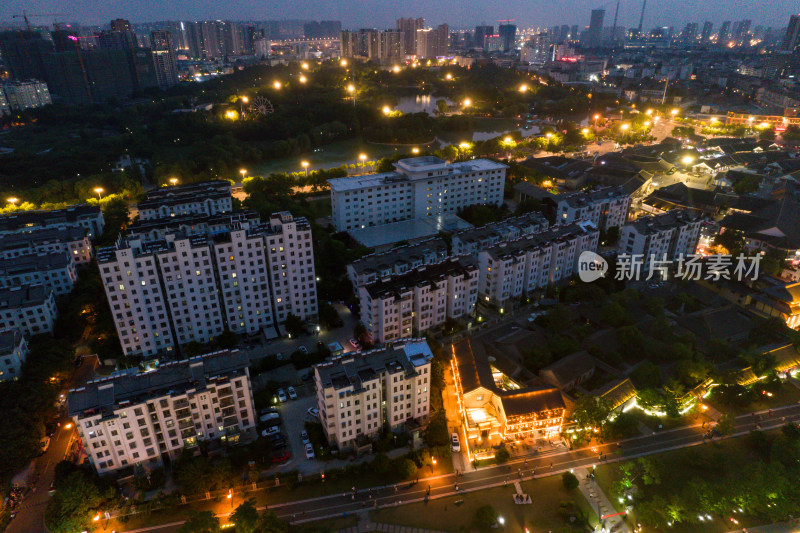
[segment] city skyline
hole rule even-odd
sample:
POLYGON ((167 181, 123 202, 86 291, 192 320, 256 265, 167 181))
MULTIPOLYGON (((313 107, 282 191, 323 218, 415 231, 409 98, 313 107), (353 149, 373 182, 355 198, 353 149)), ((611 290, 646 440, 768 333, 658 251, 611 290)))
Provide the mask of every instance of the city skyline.
MULTIPOLYGON (((591 9, 607 9, 610 18, 616 5, 613 1, 571 0, 571 9, 566 10, 563 4, 514 0, 502 3, 497 0, 452 4, 439 0, 426 1, 412 0, 401 7, 384 5, 373 0, 315 2, 311 0, 303 0, 290 5, 274 3, 263 5, 247 0, 238 4, 234 10, 215 0, 201 0, 188 5, 178 3, 154 5, 140 0, 129 3, 123 8, 116 4, 74 0, 66 4, 57 0, 13 0, 0 7, 0 21, 4 23, 23 22, 12 17, 26 11, 31 14, 59 14, 59 21, 74 22, 90 25, 107 25, 110 20, 121 17, 136 23, 166 20, 283 20, 292 19, 325 20, 330 19, 341 20, 343 28, 378 27, 393 27, 397 18, 412 16, 425 18, 427 24, 449 23, 452 28, 469 28, 482 23, 494 24, 499 19, 515 19, 519 27, 542 27, 565 23, 588 26, 591 9)), ((694 2, 686 0, 662 0, 650 3, 644 17, 644 27, 667 26, 681 26, 687 21, 711 21, 718 24, 725 20, 753 19, 755 25, 785 27, 790 15, 797 11, 797 3, 786 0, 777 0, 766 6, 740 0, 716 0, 705 2, 694 2)), ((640 0, 622 0, 620 4, 618 26, 637 27, 642 5, 640 0)), ((51 24, 51 17, 34 17, 31 22, 38 25, 51 24)))

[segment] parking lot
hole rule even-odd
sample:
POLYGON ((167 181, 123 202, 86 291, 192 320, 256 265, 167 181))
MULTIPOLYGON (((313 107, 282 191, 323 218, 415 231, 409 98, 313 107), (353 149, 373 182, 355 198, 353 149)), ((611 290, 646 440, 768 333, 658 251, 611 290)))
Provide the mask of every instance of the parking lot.
POLYGON ((317 462, 306 459, 305 448, 301 441, 300 433, 304 430, 304 425, 306 421, 312 421, 315 419, 307 412, 308 408, 316 406, 316 401, 312 393, 306 393, 295 400, 291 400, 286 403, 281 405, 279 409, 282 419, 282 429, 287 438, 292 457, 290 461, 292 469, 296 469, 302 472, 310 472, 320 470, 315 464, 317 462))

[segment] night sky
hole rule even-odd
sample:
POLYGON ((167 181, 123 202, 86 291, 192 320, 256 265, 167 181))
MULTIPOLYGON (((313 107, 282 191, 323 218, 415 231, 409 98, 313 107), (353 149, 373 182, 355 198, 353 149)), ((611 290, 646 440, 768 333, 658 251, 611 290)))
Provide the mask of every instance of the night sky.
MULTIPOLYGON (((515 19, 518 26, 549 26, 557 24, 588 26, 591 8, 606 8, 606 25, 612 26, 616 0, 403 0, 396 2, 380 0, 237 0, 228 3, 221 0, 0 0, 0 23, 11 23, 11 16, 26 9, 28 13, 61 13, 59 20, 89 24, 107 24, 113 18, 121 17, 133 21, 221 19, 238 20, 291 19, 341 20, 344 28, 377 27, 394 27, 394 19, 404 16, 423 16, 428 24, 448 23, 454 28, 468 28, 483 22, 496 25, 498 19, 515 19)), ((716 29, 723 20, 752 19, 751 29, 758 25, 786 27, 790 14, 800 12, 799 0, 648 0, 644 28, 673 25, 678 32, 687 21, 713 20, 716 29)), ((629 27, 638 25, 642 0, 620 0, 619 25, 629 27)), ((52 24, 54 16, 31 19, 38 24, 52 24)))

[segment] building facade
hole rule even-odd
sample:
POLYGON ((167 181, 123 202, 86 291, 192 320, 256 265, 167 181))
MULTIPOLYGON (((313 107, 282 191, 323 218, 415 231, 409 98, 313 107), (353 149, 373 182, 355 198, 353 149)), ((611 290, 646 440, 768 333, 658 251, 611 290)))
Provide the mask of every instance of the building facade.
POLYGON ((362 228, 429 216, 453 214, 466 207, 478 204, 502 205, 507 165, 482 159, 450 164, 436 157, 425 156, 401 160, 394 164, 396 171, 364 176, 332 179, 328 181, 331 187, 332 211, 334 225, 338 231, 362 228))
POLYGON ((16 380, 20 378, 22 365, 29 351, 25 337, 19 330, 5 330, 0 332, 0 381, 7 380, 16 380))
POLYGON ((463 230, 453 234, 451 241, 451 255, 475 255, 482 250, 503 242, 512 241, 525 236, 546 231, 549 225, 547 220, 540 212, 533 212, 507 219, 480 227, 463 230))
POLYGON ((36 108, 51 104, 52 102, 48 87, 45 82, 37 80, 28 80, 6 83, 0 86, 0 90, 3 94, 7 103, 9 111, 22 111, 26 109, 36 108))
POLYGON ((478 255, 480 273, 479 284, 479 298, 486 303, 502 307, 512 299, 519 298, 558 282, 567 279, 575 273, 579 256, 584 251, 597 251, 599 239, 599 231, 588 221, 562 226, 554 226, 545 232, 527 236, 511 242, 503 243, 481 251, 478 255))
POLYGON ((25 285, 0 288, 0 331, 9 329, 18 330, 27 335, 33 335, 52 332, 57 313, 55 298, 53 292, 42 285, 25 285))
POLYGON ((441 262, 448 257, 447 245, 443 240, 434 238, 414 245, 401 246, 379 254, 369 254, 347 265, 347 275, 357 292, 359 287, 379 280, 389 276, 400 275, 422 266, 441 262))
POLYGON ((232 444, 254 436, 256 426, 251 385, 248 368, 249 356, 236 350, 212 353, 163 365, 152 371, 140 374, 136 368, 115 373, 108 377, 89 382, 84 387, 70 390, 68 397, 68 412, 76 425, 82 446, 97 472, 102 475, 128 467, 138 466, 152 468, 162 465, 165 459, 176 459, 185 448, 193 448, 203 441, 221 441, 232 444))
POLYGON ((362 443, 378 437, 385 423, 391 431, 408 430, 426 426, 429 420, 432 352, 424 340, 409 340, 364 353, 348 354, 314 367, 317 405, 320 420, 330 445, 343 450, 359 447, 362 443))
POLYGON ((91 262, 93 255, 93 250, 86 232, 81 226, 73 226, 37 228, 32 231, 0 235, 0 259, 9 259, 28 255, 44 253, 61 253, 68 254, 76 266, 86 266, 91 262))
POLYGON ((101 236, 104 228, 104 220, 101 209, 96 206, 91 206, 84 204, 79 204, 60 209, 48 211, 39 210, 35 211, 20 211, 0 217, 0 235, 15 233, 29 232, 34 229, 48 227, 79 226, 85 229, 88 239, 93 239, 101 236))
POLYGON ((148 220, 185 215, 210 215, 232 211, 231 184, 226 181, 211 181, 164 187, 147 192, 147 198, 138 204, 139 220, 148 220))
POLYGON ((555 224, 568 224, 585 220, 591 221, 600 231, 607 231, 612 228, 620 228, 627 220, 631 199, 630 195, 620 187, 608 187, 599 190, 568 194, 557 195, 551 200, 556 204, 555 211, 555 224))
POLYGON ((63 252, 47 252, 36 254, 29 254, 7 259, 0 259, 0 287, 8 287, 35 284, 40 284, 53 291, 56 296, 63 296, 71 292, 77 279, 76 268, 71 256, 63 252))
POLYGON ((702 221, 696 212, 682 209, 674 209, 662 214, 642 217, 622 227, 618 245, 620 253, 641 259, 643 272, 649 272, 655 260, 659 261, 666 260, 672 262, 681 257, 687 258, 694 255, 699 241, 700 229, 702 221))
POLYGON ((359 288, 361 319, 375 343, 389 342, 403 338, 416 337, 428 330, 441 325, 449 318, 454 319, 464 316, 474 311, 478 293, 478 269, 476 261, 468 258, 452 258, 437 264, 423 266, 401 275, 389 277, 359 288))

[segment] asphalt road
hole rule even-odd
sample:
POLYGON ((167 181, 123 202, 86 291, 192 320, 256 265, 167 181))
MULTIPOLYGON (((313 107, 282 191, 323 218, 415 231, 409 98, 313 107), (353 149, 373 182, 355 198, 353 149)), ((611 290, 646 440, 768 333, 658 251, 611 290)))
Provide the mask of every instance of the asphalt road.
MULTIPOLYGON (((467 491, 477 491, 513 482, 521 477, 526 480, 549 475, 559 475, 565 471, 581 467, 589 467, 605 462, 615 462, 692 446, 705 444, 703 434, 706 430, 698 425, 669 430, 594 447, 589 447, 568 451, 561 451, 517 457, 505 464, 459 474, 451 474, 422 478, 417 483, 408 482, 360 491, 353 497, 352 493, 338 493, 305 500, 285 503, 269 506, 280 518, 295 524, 326 519, 356 513, 372 506, 387 507, 423 501, 430 485, 430 498, 448 497, 467 491), (604 457, 601 462, 599 456, 602 452, 604 457)), ((758 414, 758 418, 748 414, 737 417, 733 436, 745 435, 758 427, 764 430, 780 428, 787 421, 800 421, 800 405, 793 404, 758 414)), ((171 523, 130 532, 169 532, 177 530, 181 523, 171 523)))

